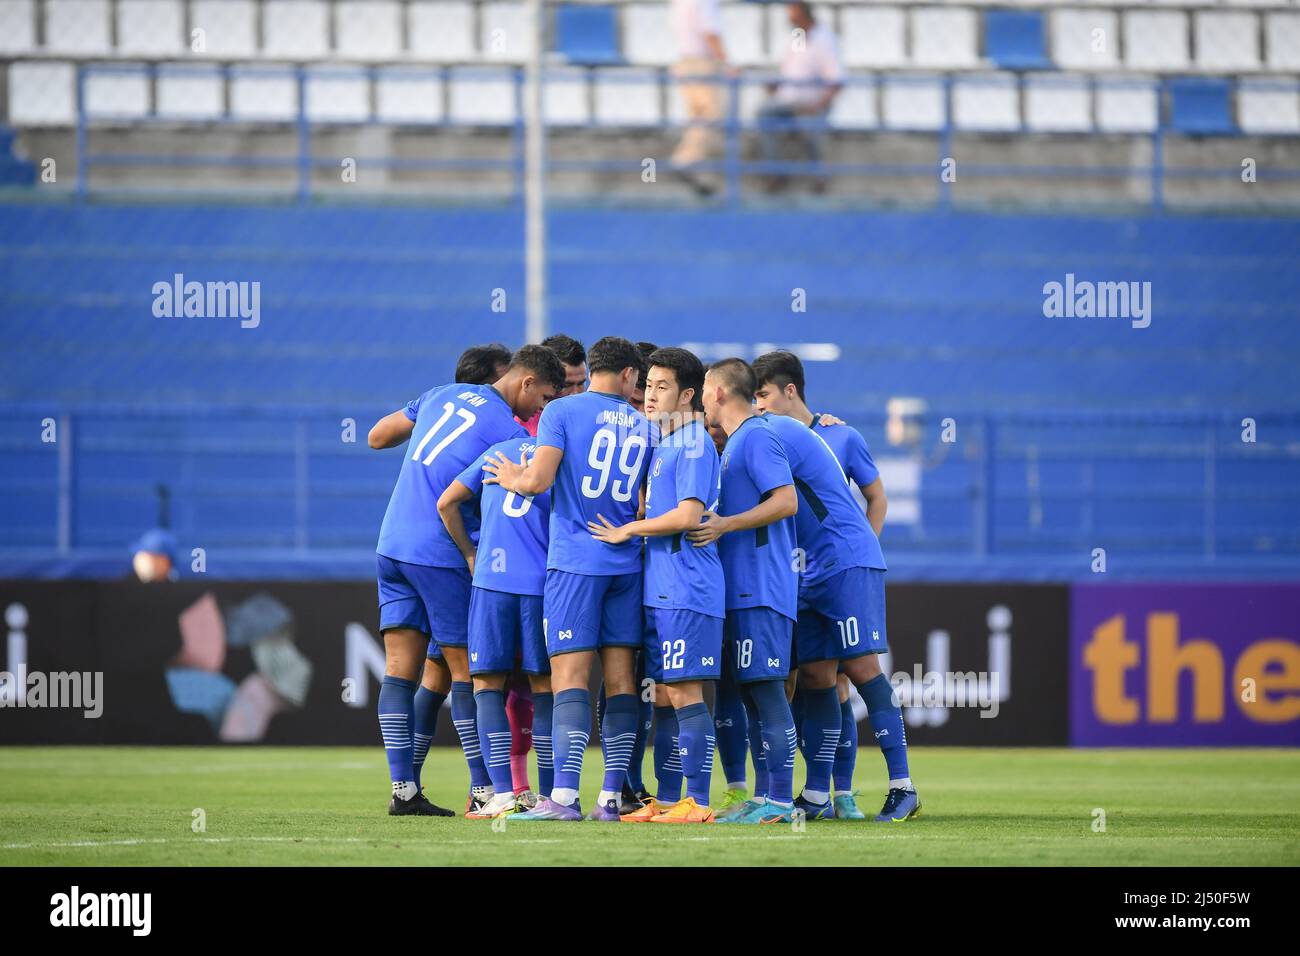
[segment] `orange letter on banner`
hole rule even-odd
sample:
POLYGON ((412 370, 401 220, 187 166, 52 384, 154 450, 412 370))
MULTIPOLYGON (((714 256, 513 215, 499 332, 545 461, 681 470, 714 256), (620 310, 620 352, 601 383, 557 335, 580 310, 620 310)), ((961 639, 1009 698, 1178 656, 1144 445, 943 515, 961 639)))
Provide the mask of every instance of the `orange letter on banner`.
POLYGON ((1268 639, 1251 644, 1242 654, 1235 668, 1233 693, 1242 712, 1249 718, 1264 723, 1282 723, 1300 718, 1300 661, 1300 648, 1293 643, 1282 639, 1268 639), (1243 680, 1248 678, 1256 681, 1257 695, 1253 704, 1241 701, 1240 691, 1243 680), (1269 664, 1281 664, 1281 670, 1268 671, 1269 664), (1270 698, 1269 691, 1276 695, 1270 698))
POLYGON ((1172 613, 1151 613, 1147 620, 1147 640, 1148 714, 1151 721, 1157 723, 1174 723, 1178 716, 1178 689, 1181 672, 1189 669, 1193 675, 1193 719, 1200 723, 1217 722, 1223 719, 1224 670, 1223 659, 1217 647, 1209 640, 1194 640, 1180 645, 1178 639, 1179 615, 1172 613))
POLYGON ((1100 624, 1094 631, 1092 639, 1084 649, 1084 664, 1093 671, 1093 708, 1097 719, 1108 724, 1133 724, 1139 719, 1139 703, 1125 694, 1125 673, 1139 663, 1140 650, 1137 644, 1126 642, 1123 615, 1118 615, 1100 624))

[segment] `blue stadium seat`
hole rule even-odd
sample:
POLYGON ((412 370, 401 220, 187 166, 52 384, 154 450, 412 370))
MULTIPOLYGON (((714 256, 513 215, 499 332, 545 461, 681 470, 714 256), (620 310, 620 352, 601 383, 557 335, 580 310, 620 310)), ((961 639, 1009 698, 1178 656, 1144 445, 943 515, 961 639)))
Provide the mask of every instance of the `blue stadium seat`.
POLYGON ((989 10, 985 15, 985 44, 986 56, 1000 68, 1018 70, 1042 69, 1051 68, 1053 64, 1046 53, 1045 22, 1041 11, 989 10))
POLYGON ((618 64, 623 62, 619 47, 615 8, 608 6, 582 5, 561 5, 556 9, 555 30, 555 47, 570 63, 598 65, 618 64))
POLYGON ((1217 78, 1180 78, 1170 81, 1170 91, 1172 103, 1170 124, 1173 129, 1188 133, 1206 135, 1228 135, 1236 131, 1232 116, 1230 102, 1231 91, 1228 80, 1217 78))

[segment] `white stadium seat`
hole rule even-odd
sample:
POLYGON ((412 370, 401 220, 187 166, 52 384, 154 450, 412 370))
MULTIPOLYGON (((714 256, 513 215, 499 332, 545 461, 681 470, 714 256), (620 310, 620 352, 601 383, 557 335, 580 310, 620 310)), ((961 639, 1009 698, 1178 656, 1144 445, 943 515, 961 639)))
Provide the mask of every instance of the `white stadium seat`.
POLYGON ((1051 74, 1032 74, 1026 76, 1024 84, 1024 118, 1027 129, 1038 131, 1082 132, 1092 129, 1091 91, 1087 77, 1077 75, 1051 74))
POLYGON ((470 62, 479 58, 475 29, 475 11, 470 2, 412 2, 408 8, 408 47, 413 58, 440 63, 470 62))
POLYGON ((723 25, 723 45, 729 62, 740 65, 757 65, 769 62, 763 32, 763 7, 749 2, 736 3, 726 3, 721 6, 723 25))
POLYGON ((84 109, 88 118, 102 120, 131 120, 147 116, 151 109, 150 77, 140 64, 121 64, 126 72, 116 72, 113 67, 105 67, 106 72, 100 72, 93 67, 89 68, 85 77, 84 94, 84 109))
POLYGON ((1265 29, 1266 64, 1269 69, 1300 72, 1300 12, 1270 12, 1264 15, 1265 29))
POLYGON ((1242 131, 1249 134, 1300 134, 1300 87, 1295 76, 1281 78, 1243 78, 1237 90, 1237 114, 1238 124, 1242 131))
POLYGON ((667 65, 677 59, 676 47, 670 29, 666 5, 658 3, 630 3, 622 6, 622 37, 624 55, 630 64, 667 65))
POLYGON ((76 120, 76 68, 70 63, 41 61, 37 62, 17 62, 10 65, 8 72, 8 122, 15 126, 61 126, 74 124, 76 120))
POLYGON ((588 93, 587 70, 580 68, 557 67, 547 69, 544 89, 543 114, 547 123, 559 126, 580 126, 590 122, 590 109, 588 93))
POLYGON ((190 32, 187 43, 195 55, 233 59, 252 59, 256 54, 256 8, 252 0, 193 0, 190 10, 190 32), (195 30, 201 30, 203 50, 194 50, 195 30))
POLYGON ((1129 75, 1121 77, 1103 77, 1096 80, 1095 95, 1097 129, 1104 132, 1133 133, 1151 132, 1156 128, 1158 119, 1158 100, 1156 83, 1152 78, 1129 75))
MULTIPOLYGON (((641 68, 610 68, 597 71, 594 78, 595 121, 599 124, 619 126, 646 126, 659 124, 663 120, 662 109, 661 85, 656 71, 641 68)), ((673 88, 668 93, 673 100, 682 99, 673 88)))
POLYGON ((534 39, 526 4, 513 2, 485 3, 480 6, 481 27, 480 34, 480 48, 483 59, 494 62, 525 63, 531 55, 534 39))
POLYGON ((225 107, 225 82, 223 72, 216 66, 187 63, 166 63, 159 66, 156 83, 156 114, 160 119, 213 120, 222 117, 225 107))
POLYGON ((1260 64, 1259 21, 1254 13, 1243 11, 1196 11, 1194 17, 1196 64, 1203 70, 1221 72, 1258 70, 1260 64))
POLYGON ((881 99, 884 124, 887 128, 914 130, 935 130, 943 127, 947 114, 946 93, 942 78, 937 76, 908 73, 888 76, 883 82, 881 99))
POLYGON ((371 115, 368 73, 364 70, 330 66, 308 68, 306 80, 306 112, 309 119, 315 122, 360 122, 368 119, 371 115))
POLYGON ((106 56, 111 53, 110 34, 110 17, 108 0, 47 0, 45 7, 45 48, 51 52, 63 54, 76 54, 86 56, 106 56))
POLYGON ((880 124, 880 119, 877 96, 877 84, 873 78, 864 82, 846 83, 834 100, 827 120, 833 128, 857 130, 877 128, 880 124))
POLYGON ((391 67, 377 71, 375 85, 376 117, 387 122, 420 124, 440 122, 444 117, 442 77, 427 68, 391 67))
POLYGON ((402 48, 401 31, 401 7, 396 0, 341 0, 334 6, 335 50, 340 57, 364 61, 390 61, 400 57, 402 48))
POLYGON ((1163 10, 1138 10, 1124 13, 1123 28, 1125 65, 1130 68, 1142 70, 1169 71, 1187 70, 1189 66, 1187 14, 1181 11, 1163 10))
POLYGON ((977 32, 978 24, 976 11, 966 8, 923 7, 911 9, 911 62, 916 66, 934 68, 968 68, 979 64, 977 32))
POLYGON ((328 6, 319 0, 278 0, 263 4, 263 51, 266 56, 298 60, 322 58, 328 55, 328 6))
POLYGON ((296 78, 291 70, 283 66, 268 68, 240 67, 232 69, 229 88, 230 114, 233 119, 256 121, 292 121, 298 117, 298 88, 296 78))
POLYGON ((36 34, 35 29, 36 19, 35 0, 11 0, 0 5, 0 56, 22 55, 36 51, 36 34))
POLYGON ((1018 81, 1014 74, 987 72, 955 78, 953 85, 953 123, 957 128, 984 131, 1017 131, 1021 125, 1018 81))
POLYGON ((119 0, 117 8, 117 52, 122 55, 135 56, 175 56, 189 47, 184 41, 184 12, 180 0, 119 0))
POLYGON ((1117 14, 1113 11, 1098 9, 1063 9, 1049 12, 1051 56, 1058 67, 1065 69, 1091 70, 1113 68, 1119 64, 1119 35, 1117 14))
POLYGON ((515 83, 504 68, 489 69, 468 67, 452 70, 449 76, 450 90, 450 116, 455 122, 483 126, 513 125, 517 116, 515 83))
POLYGON ((767 79, 771 76, 770 72, 765 72, 759 75, 765 78, 761 81, 741 83, 739 87, 739 97, 738 118, 743 123, 751 123, 756 119, 759 109, 768 99, 766 88, 767 79))
POLYGON ((897 7, 863 7, 848 7, 841 12, 840 52, 844 64, 849 67, 896 67, 906 65, 906 26, 904 10, 897 7))

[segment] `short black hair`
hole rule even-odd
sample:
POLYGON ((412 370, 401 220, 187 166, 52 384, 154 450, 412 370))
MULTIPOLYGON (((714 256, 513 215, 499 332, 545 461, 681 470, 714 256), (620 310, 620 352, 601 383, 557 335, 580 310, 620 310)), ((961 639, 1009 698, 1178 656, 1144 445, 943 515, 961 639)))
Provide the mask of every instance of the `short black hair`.
POLYGON ((806 402, 804 369, 798 356, 787 350, 777 350, 758 357, 753 363, 752 368, 756 381, 756 389, 768 383, 772 383, 782 390, 789 384, 793 384, 800 400, 806 402))
POLYGON ((731 357, 715 362, 707 370, 722 378, 724 384, 728 391, 748 402, 752 402, 756 386, 754 373, 749 364, 739 357, 731 357))
POLYGON ((458 359, 455 372, 456 383, 481 384, 491 384, 498 379, 497 369, 503 366, 509 366, 512 360, 512 352, 502 343, 491 343, 484 345, 475 345, 465 350, 458 359))
POLYGON ((587 360, 589 376, 604 372, 620 373, 623 369, 631 367, 637 369, 639 375, 647 368, 645 360, 637 346, 632 342, 619 336, 606 336, 597 341, 591 348, 587 360))
POLYGON ((638 380, 638 388, 644 390, 646 383, 646 375, 650 363, 649 360, 651 356, 659 348, 655 344, 648 342, 642 341, 636 343, 637 347, 646 363, 646 368, 641 373, 638 380))
POLYGON ((559 333, 546 337, 541 344, 553 350, 566 365, 575 366, 583 364, 587 359, 587 353, 581 342, 565 334, 559 333))
POLYGON ((566 382, 565 369, 559 356, 549 347, 531 344, 522 346, 515 352, 510 366, 511 370, 521 368, 533 373, 543 382, 549 382, 557 391, 564 389, 566 382))
POLYGON ((703 410, 702 397, 705 371, 701 360, 690 351, 676 347, 665 347, 654 351, 649 358, 649 365, 665 368, 672 370, 679 389, 693 388, 692 409, 697 412, 703 410))

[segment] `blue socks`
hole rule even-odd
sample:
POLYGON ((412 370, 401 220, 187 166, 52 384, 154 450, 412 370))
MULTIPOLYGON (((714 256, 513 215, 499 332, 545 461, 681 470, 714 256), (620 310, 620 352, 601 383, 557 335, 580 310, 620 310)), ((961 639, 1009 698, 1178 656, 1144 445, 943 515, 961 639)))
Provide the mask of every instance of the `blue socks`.
POLYGON ((413 703, 416 686, 414 682, 393 676, 385 676, 381 685, 378 701, 378 718, 390 769, 390 776, 396 792, 397 785, 415 782, 413 760, 412 727, 414 722, 413 703))
POLYGON ((582 767, 591 727, 591 703, 589 692, 584 688, 573 688, 554 694, 553 723, 554 761, 555 767, 551 798, 562 805, 572 805, 577 799, 582 767))
POLYGON ((766 798, 769 788, 770 780, 767 764, 758 709, 751 697, 742 691, 742 700, 746 710, 747 720, 747 738, 755 770, 753 798, 766 798))
POLYGON ((513 785, 510 762, 511 753, 511 733, 505 705, 505 693, 500 690, 481 690, 473 694, 476 711, 477 734, 486 768, 495 792, 499 794, 512 793, 513 785))
POLYGON ((725 669, 723 676, 716 686, 714 723, 718 755, 729 787, 744 787, 747 779, 746 769, 748 720, 739 687, 725 669))
POLYGON ((756 706, 769 777, 767 789, 767 800, 786 805, 793 803, 793 771, 797 737, 790 708, 785 695, 784 681, 773 680, 749 683, 745 688, 756 706))
POLYGON ((421 684, 414 693, 413 758, 414 780, 418 789, 421 784, 421 773, 431 741, 435 733, 440 710, 446 699, 446 695, 430 691, 421 684))
POLYGON ((848 699, 840 705, 841 717, 841 727, 840 740, 833 766, 834 787, 836 792, 851 793, 858 748, 858 727, 853 711, 852 700, 848 699))
POLYGON ((893 700, 893 688, 883 673, 857 687, 867 706, 869 721, 886 762, 891 782, 909 779, 906 741, 901 709, 893 700))
POLYGON ((830 797, 832 769, 839 741, 842 721, 836 690, 834 685, 823 689, 802 689, 800 693, 803 713, 800 728, 800 749, 805 759, 807 776, 804 790, 805 798, 814 803, 825 803, 830 797))
POLYGON ((470 772, 470 784, 472 789, 485 789, 491 786, 491 781, 482 757, 476 725, 476 708, 471 682, 453 681, 451 691, 451 707, 453 723, 457 731, 470 772))
POLYGON ((604 780, 601 793, 609 800, 609 793, 621 797, 637 735, 639 715, 638 697, 634 694, 606 695, 601 732, 602 749, 604 757, 604 780))
POLYGON ((644 758, 653 722, 654 704, 638 695, 637 724, 637 733, 630 759, 627 775, 628 786, 635 792, 640 793, 645 790, 643 773, 644 767, 644 758))
POLYGON ((680 762, 687 786, 687 796, 693 798, 700 806, 708 806, 715 740, 711 718, 705 703, 699 702, 675 711, 679 732, 679 744, 680 762))
POLYGON ((549 797, 553 786, 554 774, 552 729, 553 725, 554 695, 550 693, 533 693, 534 716, 532 740, 537 762, 539 795, 549 797))
POLYGON ((675 710, 670 706, 655 706, 655 723, 653 745, 653 757, 657 784, 656 799, 663 803, 677 803, 681 798, 683 770, 678 748, 679 729, 675 710))

